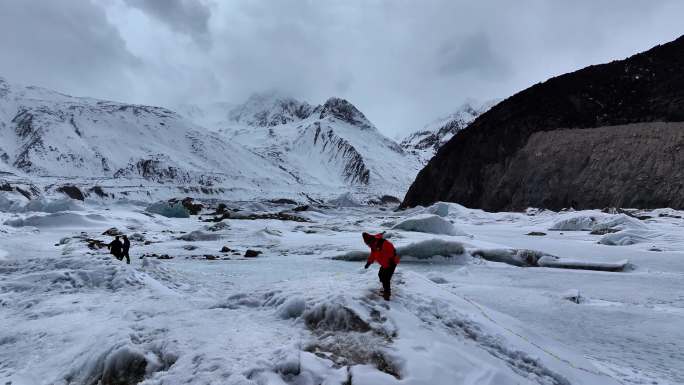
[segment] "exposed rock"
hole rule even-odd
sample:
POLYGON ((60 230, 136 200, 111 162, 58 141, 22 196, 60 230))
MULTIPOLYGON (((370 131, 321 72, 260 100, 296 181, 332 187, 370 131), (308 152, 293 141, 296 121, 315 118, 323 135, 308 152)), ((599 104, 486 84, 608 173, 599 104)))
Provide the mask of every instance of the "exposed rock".
POLYGON ((684 36, 676 40, 624 60, 593 66, 537 84, 501 102, 458 133, 445 145, 419 174, 403 201, 402 206, 428 205, 436 201, 452 201, 471 207, 494 211, 509 210, 523 210, 528 207, 558 209, 569 207, 578 209, 612 207, 631 207, 644 208, 663 207, 684 208, 684 174, 680 172, 684 154, 684 81, 684 36))
POLYGON ((228 247, 227 246, 223 246, 220 251, 220 252, 224 253, 228 253, 234 251, 232 250, 228 247))
POLYGON ((198 203, 194 203, 192 198, 188 197, 185 197, 181 202, 185 208, 189 211, 191 215, 197 215, 202 210, 203 206, 203 205, 198 203))
POLYGON ((103 232, 102 235, 116 236, 120 236, 124 234, 123 233, 115 227, 112 227, 103 232))
POLYGON ((308 211, 310 207, 309 205, 301 205, 303 206, 298 206, 293 209, 292 211, 297 212, 308 211))
POLYGON ((543 232, 533 231, 528 233, 525 235, 532 236, 544 236, 547 234, 543 232))
POLYGON ((83 201, 85 198, 83 194, 79 188, 73 185, 65 185, 57 188, 56 191, 63 193, 72 199, 83 201))
POLYGON ((244 257, 247 258, 254 258, 263 253, 260 251, 249 249, 245 251, 244 257))
POLYGON ((401 203, 401 200, 398 198, 394 196, 388 195, 382 195, 380 198, 380 202, 383 204, 397 204, 401 203))
POLYGON ((283 205, 297 205, 297 202, 293 200, 285 198, 279 198, 281 199, 276 199, 268 201, 271 203, 283 205))
POLYGON ((101 186, 92 186, 88 191, 92 193, 93 193, 101 198, 109 197, 109 194, 105 192, 101 186))

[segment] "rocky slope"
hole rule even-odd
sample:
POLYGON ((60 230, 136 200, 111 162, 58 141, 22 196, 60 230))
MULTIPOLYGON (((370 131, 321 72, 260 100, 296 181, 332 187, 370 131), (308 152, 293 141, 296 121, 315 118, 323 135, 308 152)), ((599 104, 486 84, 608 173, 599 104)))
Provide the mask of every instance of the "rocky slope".
POLYGON ((489 210, 522 209, 532 206, 556 209, 567 207, 584 208, 609 206, 640 207, 668 206, 682 208, 684 201, 681 197, 684 178, 677 155, 683 145, 678 134, 684 115, 684 37, 623 60, 589 67, 551 79, 531 87, 505 100, 477 119, 448 142, 419 174, 406 195, 403 207, 425 204, 440 200, 459 202, 465 205, 489 210))
POLYGON ((472 100, 467 101, 463 104, 453 113, 438 119, 426 125, 421 129, 409 135, 401 141, 401 145, 406 151, 416 155, 420 158, 424 165, 436 154, 437 150, 452 138, 456 133, 464 128, 482 114, 501 101, 497 99, 482 103, 472 100))

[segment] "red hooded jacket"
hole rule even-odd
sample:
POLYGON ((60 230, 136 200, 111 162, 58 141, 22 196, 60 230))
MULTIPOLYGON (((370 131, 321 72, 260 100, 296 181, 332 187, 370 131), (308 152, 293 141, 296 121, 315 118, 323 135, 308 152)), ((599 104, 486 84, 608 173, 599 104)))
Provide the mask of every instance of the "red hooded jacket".
POLYGON ((393 264, 399 264, 400 259, 393 245, 390 241, 383 239, 382 234, 378 234, 372 235, 367 233, 363 233, 364 242, 371 248, 371 252, 366 263, 371 264, 376 261, 384 268, 388 268, 393 264))

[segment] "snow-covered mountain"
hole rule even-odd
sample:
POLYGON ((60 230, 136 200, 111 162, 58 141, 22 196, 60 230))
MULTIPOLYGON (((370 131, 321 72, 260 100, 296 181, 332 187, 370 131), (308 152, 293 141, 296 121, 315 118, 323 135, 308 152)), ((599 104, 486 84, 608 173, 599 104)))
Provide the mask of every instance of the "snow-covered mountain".
POLYGON ((229 127, 224 127, 219 130, 232 143, 239 143, 272 162, 302 183, 333 187, 340 191, 346 186, 354 186, 357 191, 375 191, 398 196, 403 195, 405 187, 411 176, 416 174, 420 166, 416 156, 407 153, 395 142, 382 135, 372 123, 351 102, 338 98, 330 98, 324 104, 315 107, 291 98, 283 98, 273 95, 266 97, 260 95, 251 98, 243 105, 238 106, 229 112, 229 127))
POLYGON ((420 158, 425 165, 443 144, 453 137, 454 134, 464 128, 482 114, 500 102, 500 98, 482 103, 474 100, 469 100, 464 103, 454 112, 446 116, 440 118, 426 125, 421 129, 409 135, 401 141, 401 146, 407 151, 420 157, 420 158))
POLYGON ((260 191, 263 185, 287 191, 298 184, 289 174, 243 147, 229 143, 219 136, 164 108, 120 103, 93 99, 72 97, 41 88, 15 85, 0 79, 0 158, 6 171, 37 177, 72 178, 111 178, 119 180, 118 184, 146 183, 201 187, 222 187, 260 191))
POLYGON ((39 87, 27 87, 0 80, 0 170, 33 178, 51 178, 50 183, 61 183, 65 177, 80 181, 96 179, 113 186, 142 186, 159 186, 216 192, 247 198, 269 196, 315 196, 327 198, 350 192, 371 196, 389 194, 401 197, 421 166, 415 156, 405 153, 399 145, 381 134, 356 107, 342 99, 331 98, 325 104, 315 107, 303 102, 270 94, 255 95, 241 105, 233 106, 226 103, 215 103, 207 106, 187 105, 181 109, 182 115, 165 108, 129 104, 86 98, 73 97, 39 87))

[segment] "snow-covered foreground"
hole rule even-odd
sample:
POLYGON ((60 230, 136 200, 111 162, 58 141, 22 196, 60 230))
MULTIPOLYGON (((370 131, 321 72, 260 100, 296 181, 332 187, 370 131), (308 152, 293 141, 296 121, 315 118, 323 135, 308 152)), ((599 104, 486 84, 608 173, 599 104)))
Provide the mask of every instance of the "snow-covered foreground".
MULTIPOLYGON (((400 212, 382 208, 318 208, 292 213, 310 222, 269 219, 225 219, 221 222, 202 222, 198 217, 168 218, 143 212, 144 207, 129 203, 90 203, 78 210, 49 213, 0 213, 0 350, 0 383, 21 384, 456 384, 684 384, 684 240, 681 213, 669 210, 642 213, 651 219, 595 211, 571 212, 487 213, 448 203, 400 212), (394 277, 393 299, 387 303, 380 297, 376 266, 366 272, 359 263, 334 259, 363 259, 360 231, 383 231, 405 255, 394 277), (472 257, 483 250, 489 255, 556 256, 564 260, 598 263, 631 261, 625 272, 611 272, 515 266, 472 257), (133 236, 131 266, 118 261, 101 249, 88 247, 87 239, 112 240, 101 233, 112 226, 133 236), (257 258, 242 257, 247 248, 263 252, 257 258), (140 258, 143 254, 167 255, 173 259, 140 258), (421 230, 421 220, 432 234, 401 229, 421 230), (547 235, 525 235, 537 231, 547 235), (232 251, 219 252, 224 245, 232 251)), ((293 207, 246 203, 228 204, 253 213, 278 212, 293 207)))

